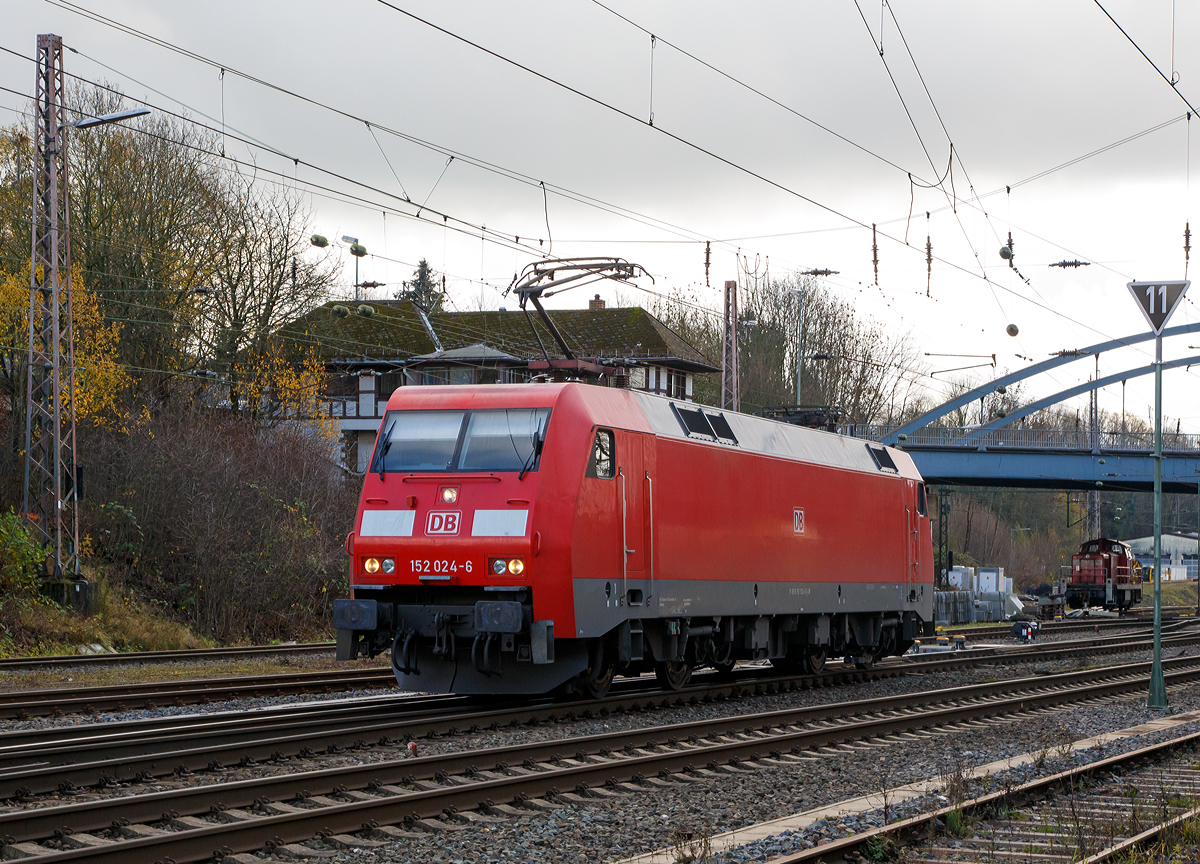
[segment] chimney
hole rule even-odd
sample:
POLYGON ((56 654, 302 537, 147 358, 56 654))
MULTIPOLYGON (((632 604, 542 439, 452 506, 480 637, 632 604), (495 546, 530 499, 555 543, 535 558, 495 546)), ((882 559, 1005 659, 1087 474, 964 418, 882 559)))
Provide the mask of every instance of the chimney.
POLYGON ((593 299, 589 301, 589 311, 597 311, 605 309, 605 301, 601 298, 599 294, 596 294, 593 299))

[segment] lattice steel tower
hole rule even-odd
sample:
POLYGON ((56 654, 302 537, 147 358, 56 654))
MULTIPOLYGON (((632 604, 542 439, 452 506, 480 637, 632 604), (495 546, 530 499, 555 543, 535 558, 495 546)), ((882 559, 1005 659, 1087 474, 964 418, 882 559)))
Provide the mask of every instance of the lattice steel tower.
POLYGON ((721 408, 737 411, 740 410, 740 388, 738 362, 738 336, 739 322, 737 304, 737 281, 725 281, 723 316, 723 332, 721 400, 721 408))
POLYGON ((54 549, 45 575, 61 578, 79 573, 75 401, 73 322, 70 275, 69 204, 63 94, 62 39, 54 34, 38 35, 34 134, 35 152, 30 293, 25 448, 26 453, 23 510, 38 539, 54 549))

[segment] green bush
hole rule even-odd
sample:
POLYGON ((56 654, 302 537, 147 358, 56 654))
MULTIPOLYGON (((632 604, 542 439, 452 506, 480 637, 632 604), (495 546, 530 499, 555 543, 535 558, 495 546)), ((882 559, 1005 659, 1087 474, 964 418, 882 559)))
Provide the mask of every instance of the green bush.
POLYGON ((38 568, 42 561, 42 550, 30 535, 20 516, 11 511, 0 517, 0 605, 6 597, 35 595, 39 585, 38 568))

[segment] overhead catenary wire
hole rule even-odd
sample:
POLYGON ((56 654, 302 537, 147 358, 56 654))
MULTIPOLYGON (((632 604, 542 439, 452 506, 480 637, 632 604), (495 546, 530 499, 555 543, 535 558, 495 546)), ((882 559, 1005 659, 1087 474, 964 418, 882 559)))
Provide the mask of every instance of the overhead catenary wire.
MULTIPOLYGON (((124 129, 226 161, 257 174, 265 173, 281 180, 296 181, 286 173, 188 142, 177 141, 136 126, 125 126, 124 129)), ((413 204, 408 199, 337 172, 296 157, 289 156, 269 146, 240 136, 228 135, 249 146, 258 146, 325 175, 404 204, 413 204)), ((455 222, 448 226, 450 230, 474 236, 476 231, 483 232, 486 241, 507 247, 514 245, 508 237, 517 236, 507 232, 487 231, 486 227, 430 208, 431 213, 442 217, 443 222, 455 222)), ((182 121, 214 133, 220 130, 181 114, 102 85, 85 82, 135 103, 140 104, 182 121)), ((363 197, 308 180, 298 181, 305 186, 352 200, 373 210, 380 209, 378 204, 363 197)), ((392 207, 392 212, 399 217, 431 223, 411 213, 392 207)), ((27 95, 11 88, 0 86, 0 90, 19 96, 27 95)), ((531 254, 540 255, 540 249, 525 245, 525 250, 531 254)), ((95 116, 76 108, 72 110, 85 116, 95 116)), ((68 77, 83 80, 67 72, 68 77)), ((0 50, 17 53, 0 46, 0 50)))
POLYGON ((851 146, 865 154, 903 173, 910 173, 894 162, 819 122, 781 101, 665 38, 651 31, 625 15, 597 0, 592 0, 593 3, 648 36, 658 41, 736 85, 756 95, 796 117, 851 146))
POLYGON ((385 161, 385 162, 400 188, 406 201, 411 201, 411 199, 391 163, 391 162, 375 134, 371 125, 368 121, 365 125, 385 161))
MULTIPOLYGON (((371 202, 367 202, 366 199, 363 199, 357 196, 352 196, 339 190, 334 190, 328 187, 321 186, 318 184, 307 183, 310 186, 316 185, 316 188, 318 188, 329 193, 347 197, 370 206, 374 206, 371 202)), ((280 177, 285 176, 279 173, 281 172, 269 171, 269 170, 260 168, 259 166, 255 166, 238 159, 228 156, 224 156, 225 159, 246 168, 254 168, 258 170, 267 170, 266 172, 280 177)), ((944 261, 940 258, 936 260, 941 261, 954 268, 969 275, 976 275, 958 265, 952 262, 944 261)), ((1004 290, 1014 294, 1015 296, 1020 297, 1028 302, 1034 303, 1034 305, 1043 305, 1023 297, 1010 289, 1004 286, 999 286, 1004 290)), ((853 221, 851 217, 846 216, 831 208, 819 204, 817 205, 848 220, 853 221)), ((151 136, 160 140, 170 140, 154 134, 146 132, 145 130, 137 130, 135 126, 135 130, 143 134, 147 134, 151 136)), ((185 145, 194 148, 192 149, 197 149, 210 155, 219 156, 215 152, 206 150, 203 148, 199 148, 194 145, 185 145)), ((183 120, 194 123, 197 122, 191 120, 181 115, 174 114, 174 112, 166 112, 178 117, 183 120)), ((1056 310, 1051 309, 1047 310, 1053 312, 1069 320, 1073 320, 1064 314, 1056 310)), ((895 242, 901 242, 895 238, 890 236, 883 232, 879 232, 886 238, 892 240, 895 242)), ((143 104, 150 104, 143 100, 139 100, 131 97, 127 97, 132 99, 130 100, 136 102, 143 104)), ((14 91, 8 88, 0 87, 0 89, 20 95, 19 91, 14 91)), ((779 184, 774 183, 774 181, 767 180, 765 181, 773 185, 777 186, 788 191, 792 190, 786 190, 786 187, 779 186, 779 184)), ((484 232, 486 232, 486 226, 483 226, 481 230, 481 243, 484 239, 484 232)), ((678 139, 678 136, 676 136, 671 133, 665 133, 672 137, 682 141, 684 139, 678 139)), ((456 228, 452 230, 457 230, 461 233, 467 233, 465 230, 456 228)), ((412 217, 408 214, 405 214, 402 212, 397 211, 399 215, 412 217)), ((793 193, 806 200, 809 200, 799 193, 793 193)), ((697 145, 693 145, 688 142, 683 143, 689 143, 689 146, 697 147, 697 149, 703 150, 703 148, 698 148, 697 145)), ((1090 329, 1097 333, 1101 332, 1093 328, 1089 327, 1088 329, 1090 329)), ((722 161, 729 161, 722 158, 718 156, 714 158, 718 158, 722 161)), ((749 171, 746 169, 739 169, 747 172, 748 173, 754 173, 749 171)), ((856 223, 862 227, 863 223, 856 223)), ((204 126, 204 124, 197 124, 196 125, 204 126)), ((210 128, 210 132, 212 127, 203 127, 206 128, 210 128)), ((19 54, 18 54, 18 56, 24 56, 19 54)), ((623 114, 626 112, 619 112, 623 114)), ((9 52, 12 53, 18 53, 16 52, 9 52)), ((630 118, 636 120, 636 119, 637 118, 630 118)), ((389 3, 384 5, 390 5, 389 3)), ((619 110, 618 108, 613 110, 619 110)), ((658 131, 662 131, 660 128, 658 131)), ((727 163, 732 165, 733 163, 727 163)), ((758 174, 753 176, 759 176, 758 174)), ((394 198, 395 196, 389 196, 394 198)), ((1100 334, 1103 335, 1108 335, 1106 334, 1100 334)), ((625 116, 630 116, 626 114, 625 116)), ((761 178, 765 180, 766 178, 761 178)))
MULTIPOLYGON (((368 122, 365 118, 241 71, 128 25, 65 0, 45 0, 50 4, 118 31, 215 68, 222 68, 251 82, 357 122, 368 122)), ((700 232, 555 184, 546 183, 548 191, 586 206, 660 230, 702 241, 706 240, 719 241, 700 232)), ((478 168, 530 186, 538 186, 541 181, 523 173, 420 138, 371 120, 372 127, 416 145, 468 163, 478 168)), ((97 61, 68 46, 73 51, 90 60, 97 61)), ((111 70, 132 80, 137 80, 116 70, 111 70)), ((26 56, 8 49, 4 49, 17 56, 26 56)))
MULTIPOLYGON (((853 0, 872 42, 878 50, 879 56, 889 80, 922 150, 936 175, 936 166, 922 135, 910 110, 883 51, 881 44, 877 43, 863 12, 858 0, 853 0)), ((957 196, 953 191, 947 192, 944 182, 937 186, 945 195, 966 242, 980 269, 981 277, 987 286, 1002 316, 1007 318, 1007 315, 983 264, 975 247, 957 211, 957 196)), ((934 110, 946 135, 950 153, 949 158, 951 170, 946 173, 953 185, 953 174, 952 169, 954 158, 954 146, 953 141, 941 120, 935 105, 934 110)), ((886 0, 881 0, 881 39, 882 37, 882 19, 883 9, 888 6, 886 0)), ((915 70, 916 65, 910 50, 909 55, 915 70)), ((925 87, 926 94, 932 104, 932 97, 925 87)), ((907 235, 903 245, 908 246, 907 235)), ((878 263, 876 259, 876 279, 878 263)), ((920 79, 920 73, 918 68, 917 73, 920 79)))
MULTIPOLYGON (((171 50, 176 51, 186 56, 190 56, 205 62, 215 65, 217 65, 215 62, 189 51, 186 49, 182 49, 169 43, 165 42, 165 40, 161 40, 156 37, 149 36, 140 32, 133 28, 128 27, 128 25, 121 24, 120 22, 116 22, 111 19, 104 18, 104 16, 99 16, 95 15, 88 10, 84 10, 76 5, 65 1, 66 0, 48 0, 56 5, 60 5, 64 8, 70 9, 69 10, 101 22, 120 30, 127 32, 138 37, 139 38, 143 38, 156 44, 158 44, 168 48, 171 50)), ((341 111, 338 109, 323 105, 323 104, 311 99, 295 94, 291 91, 261 81, 261 79, 258 79, 253 76, 249 76, 242 73, 236 73, 242 75, 248 79, 262 83, 266 86, 272 87, 282 92, 288 93, 292 95, 296 95, 297 97, 302 99, 313 104, 321 105, 323 107, 329 108, 329 110, 332 110, 344 116, 354 116, 341 111)), ((970 272, 951 262, 943 262, 954 268, 966 273, 970 273, 970 272)), ((402 133, 396 133, 392 130, 384 129, 387 131, 393 132, 393 134, 398 134, 411 140, 417 140, 412 138, 412 136, 407 136, 402 133)), ((824 207, 824 205, 817 204, 817 206, 820 206, 829 211, 836 214, 838 212, 832 208, 824 207)), ((391 4, 387 4, 383 4, 392 8, 396 8, 398 12, 399 11, 403 12, 405 10, 399 10, 398 7, 395 7, 391 4)), ((895 242, 900 242, 895 239, 885 234, 885 237, 894 241, 895 242)), ((741 170, 745 171, 746 169, 741 168, 741 166, 734 166, 741 170)), ((732 165, 735 164, 727 160, 722 160, 732 165)), ((524 178, 523 182, 532 182, 529 180, 524 178)), ((792 194, 799 194, 787 189, 786 191, 792 192, 792 194)), ((599 104, 605 104, 598 101, 600 100, 592 100, 597 102, 599 104)), ((987 282, 986 272, 983 277, 987 282)), ((860 222, 858 223, 861 227, 864 224, 860 222)), ((771 184, 778 186, 781 184, 771 184)), ((1049 310, 1053 312, 1056 312, 1056 310, 1049 310)), ((421 23, 429 23, 423 21, 421 23)), ((378 123, 374 125, 378 127, 378 123)), ((798 196, 803 198, 806 196, 798 196)), ((781 189, 785 187, 780 186, 781 189)), ((415 17, 414 15, 409 17, 415 17)), ((422 20, 421 18, 416 20, 422 20)), ((500 59, 506 59, 505 57, 500 59)), ((520 65, 519 63, 514 65, 520 65)), ((222 68, 228 68, 227 66, 222 68)), ((605 107, 611 107, 610 105, 605 107)), ((384 128, 383 126, 378 128, 384 128)), ((677 137, 676 135, 671 137, 677 137)), ((694 144, 689 146, 695 146, 694 144)), ((764 177, 759 179, 765 179, 764 177)), ((972 275, 978 275, 977 273, 972 275)), ((1005 288, 1004 290, 1010 290, 1005 288)), ((354 118, 357 119, 362 119, 360 118, 354 118)), ((748 173, 754 173, 752 172, 747 172, 748 173)), ((810 199, 805 199, 806 200, 812 200, 810 199)), ((837 214, 840 215, 845 215, 843 214, 837 214)), ((448 35, 453 35, 452 33, 448 35)), ((458 36, 454 38, 459 38, 458 36)), ((462 41, 467 41, 466 39, 462 41)), ((525 68, 524 66, 520 68, 525 68)), ((531 69, 527 71, 532 71, 531 69)), ((551 80, 550 78, 546 80, 551 80)), ((619 113, 624 113, 623 111, 619 113)), ((702 149, 701 147, 697 149, 702 149)), ((816 203, 815 201, 811 203, 816 203)), ((843 218, 848 218, 847 216, 843 218)), ((687 230, 686 228, 682 230, 687 230)), ((495 52, 488 52, 491 53, 495 52)))
POLYGON ((1171 88, 1187 106, 1192 113, 1196 113, 1196 109, 1178 88, 1178 81, 1166 75, 1162 71, 1129 34, 1124 28, 1107 10, 1098 0, 1094 0, 1095 4, 1139 53, 1171 88))
MULTIPOLYGON (((889 238, 887 239, 891 239, 893 238, 889 238)), ((955 264, 954 266, 956 266, 955 264)), ((961 269, 961 268, 960 267, 960 269, 961 269)))
MULTIPOLYGON (((147 40, 153 43, 185 55, 213 65, 217 65, 215 61, 212 61, 202 57, 202 56, 181 48, 170 43, 144 33, 114 20, 98 15, 75 4, 67 2, 61 2, 61 0, 48 0, 55 5, 59 5, 68 10, 92 19, 111 27, 147 40)), ((270 84, 254 77, 246 75, 244 73, 236 72, 249 80, 253 80, 283 92, 291 94, 303 99, 313 104, 317 104, 328 108, 331 106, 325 106, 315 100, 308 99, 285 89, 270 84)), ((421 146, 436 146, 434 145, 428 145, 428 142, 421 142, 417 139, 414 139, 410 136, 406 136, 402 133, 397 133, 392 130, 384 130, 390 132, 401 135, 401 137, 406 137, 410 140, 414 140, 423 145, 421 146)), ((531 182, 530 178, 522 178, 522 182, 531 182)), ((563 194, 563 190, 556 190, 556 194, 563 194)), ((353 115, 348 115, 344 112, 339 112, 346 116, 351 116, 353 115)), ((497 169, 503 173, 504 169, 497 169)), ((496 166, 488 166, 491 168, 496 168, 496 166)), ((338 110, 336 109, 330 108, 330 110, 338 110)), ((627 213, 630 211, 624 211, 627 213)))
MULTIPOLYGON (((618 107, 547 75, 404 9, 386 0, 375 0, 380 4, 419 23, 555 86, 574 94, 587 101, 665 136, 693 150, 826 212, 866 229, 870 224, 849 215, 736 162, 682 136, 665 129, 660 125, 651 127, 643 120, 618 107)), ((986 268, 980 275, 952 261, 936 256, 935 260, 962 273, 985 281, 999 305, 995 292, 996 287, 1054 315, 1097 333, 1105 334, 1093 327, 1070 317, 1060 310, 1027 297, 1006 286, 996 283, 987 277, 986 268)), ((884 232, 878 234, 886 239, 917 252, 924 252, 884 232)))

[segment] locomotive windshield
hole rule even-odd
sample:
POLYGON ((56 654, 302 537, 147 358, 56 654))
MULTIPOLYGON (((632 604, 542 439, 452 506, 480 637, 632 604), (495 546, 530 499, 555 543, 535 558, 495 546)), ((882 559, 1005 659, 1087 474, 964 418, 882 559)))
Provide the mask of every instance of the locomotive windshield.
POLYGON ((532 408, 466 411, 392 411, 386 415, 370 472, 536 471, 541 442, 545 436, 550 413, 549 408, 532 408))

